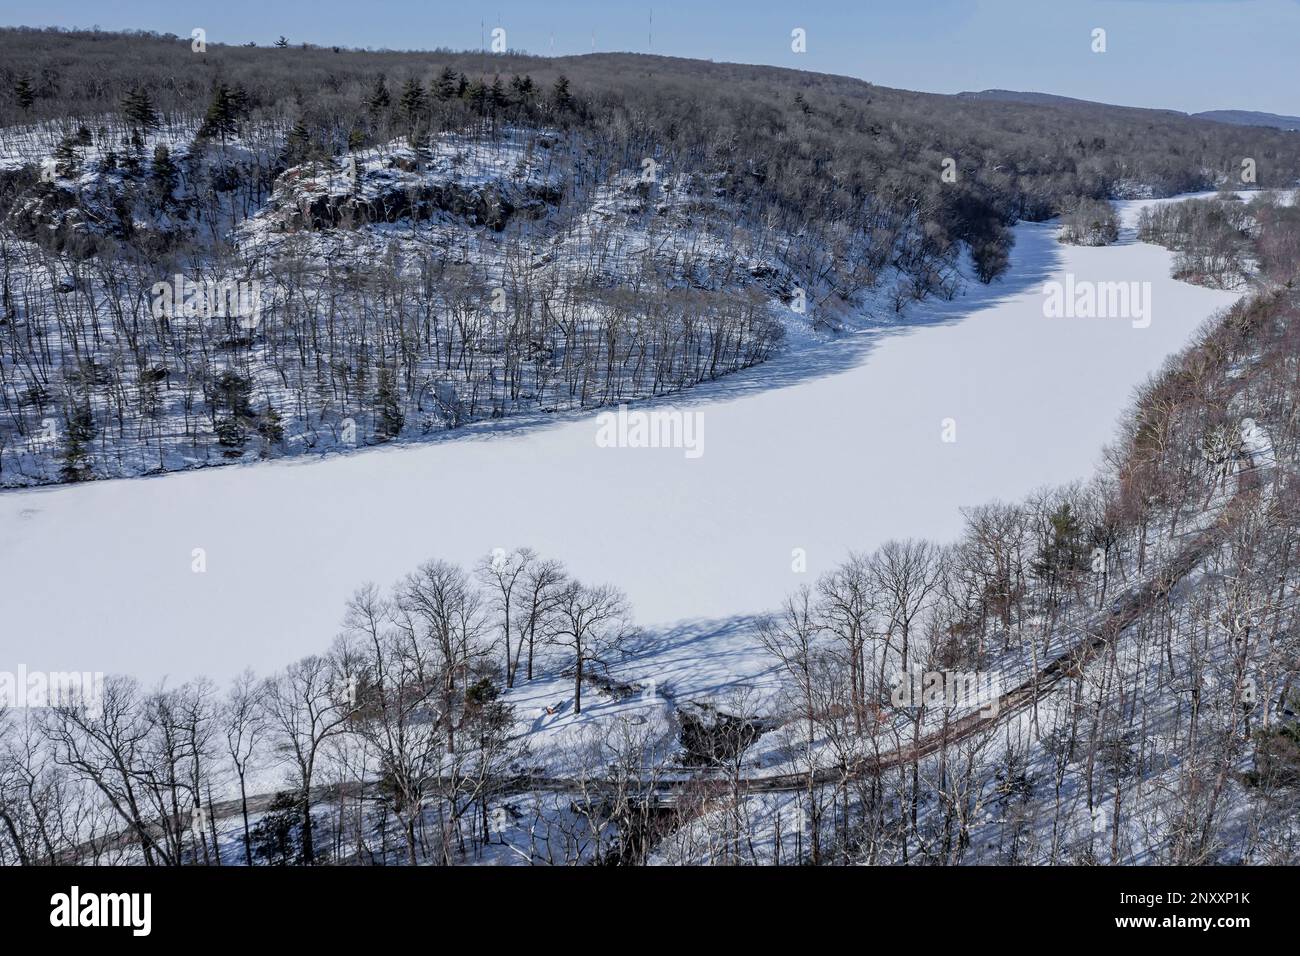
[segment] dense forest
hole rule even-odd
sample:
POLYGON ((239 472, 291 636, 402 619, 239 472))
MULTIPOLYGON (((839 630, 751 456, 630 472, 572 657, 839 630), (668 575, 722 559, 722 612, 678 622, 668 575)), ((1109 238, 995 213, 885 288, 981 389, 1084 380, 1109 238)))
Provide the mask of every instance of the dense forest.
POLYGON ((225 691, 204 680, 150 689, 123 675, 107 678, 94 719, 81 699, 0 720, 0 862, 284 865, 298 863, 912 863, 1292 863, 1300 859, 1300 618, 1300 482, 1300 304, 1294 284, 1300 260, 1295 208, 1262 196, 1249 206, 1219 198, 1146 223, 1174 248, 1196 249, 1225 222, 1242 238, 1232 270, 1250 274, 1256 293, 1207 323, 1191 344, 1141 387, 1093 481, 967 509, 964 533, 955 541, 899 540, 851 557, 754 623, 754 638, 775 676, 776 692, 763 707, 741 687, 706 708, 618 678, 620 657, 638 640, 626 599, 615 587, 574 580, 564 567, 526 548, 489 555, 472 570, 433 559, 387 589, 366 585, 345 602, 342 630, 331 646, 262 681, 247 673, 225 691), (540 732, 550 713, 523 713, 511 693, 560 681, 577 715, 594 699, 606 716, 557 741, 540 732), (900 677, 911 673, 999 673, 1007 679, 994 698, 899 699, 900 677))
MULTIPOLYGON (((1231 183, 1278 187, 1300 177, 1295 135, 1132 109, 987 102, 885 89, 859 80, 787 70, 624 54, 549 59, 512 53, 380 52, 284 44, 193 48, 189 37, 12 29, 0 33, 0 486, 82 480, 430 436, 481 419, 594 406, 672 392, 764 361, 791 338, 834 336, 847 321, 896 321, 916 299, 957 296, 967 281, 993 281, 1006 268, 1011 222, 1098 209, 1110 197, 1169 194, 1231 183)), ((1111 227, 1092 216, 1079 241, 1105 241, 1111 227)))

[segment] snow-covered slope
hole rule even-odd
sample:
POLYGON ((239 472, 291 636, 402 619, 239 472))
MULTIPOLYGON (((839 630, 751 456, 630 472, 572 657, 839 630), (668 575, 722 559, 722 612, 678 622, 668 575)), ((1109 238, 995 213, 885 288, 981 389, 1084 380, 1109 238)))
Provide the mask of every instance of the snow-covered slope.
POLYGON ((927 303, 916 314, 927 321, 906 331, 866 330, 845 341, 796 349, 764 366, 694 390, 677 407, 702 416, 703 455, 689 458, 681 448, 600 448, 597 417, 589 413, 478 426, 430 445, 380 448, 322 460, 284 461, 145 479, 6 493, 0 497, 0 577, 4 591, 4 655, 33 669, 126 672, 148 680, 205 674, 222 680, 250 665, 263 673, 329 644, 347 596, 363 581, 389 582, 431 556, 468 564, 499 547, 529 546, 566 562, 579 578, 621 585, 652 637, 684 619, 723 619, 764 610, 783 592, 835 564, 849 548, 870 548, 891 536, 951 537, 960 527, 959 507, 1087 477, 1132 389, 1210 315, 1238 298, 1169 279, 1170 253, 1129 240, 1105 249, 1060 246, 1052 226, 1021 224, 1008 276, 949 303, 927 303), (1150 282, 1152 317, 1145 329, 1126 319, 1046 318, 1043 284, 1074 280, 1150 282), (206 571, 195 573, 195 549, 202 549, 206 571), (791 570, 805 553, 807 573, 791 570))

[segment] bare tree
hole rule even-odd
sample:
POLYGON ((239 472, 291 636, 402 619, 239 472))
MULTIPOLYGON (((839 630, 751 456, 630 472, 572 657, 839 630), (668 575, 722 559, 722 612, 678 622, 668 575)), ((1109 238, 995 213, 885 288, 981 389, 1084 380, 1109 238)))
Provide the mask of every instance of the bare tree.
POLYGON ((356 710, 355 697, 350 691, 355 675, 338 673, 329 658, 313 655, 292 664, 281 674, 269 680, 265 686, 265 704, 277 750, 292 769, 300 793, 302 817, 301 826, 303 863, 310 865, 315 861, 315 853, 311 807, 313 780, 323 745, 333 736, 344 732, 348 720, 356 710))
POLYGON ((529 562, 515 595, 519 607, 516 614, 519 644, 514 659, 517 668, 525 643, 527 650, 525 675, 530 682, 533 678, 536 649, 550 632, 550 623, 568 583, 568 575, 560 561, 536 559, 529 562))
POLYGON ((818 715, 819 685, 825 666, 825 652, 820 643, 823 627, 818 621, 812 603, 812 592, 806 585, 785 599, 779 614, 758 619, 757 636, 762 646, 778 663, 793 686, 794 712, 802 726, 802 744, 807 777, 807 799, 810 812, 812 863, 820 862, 821 853, 820 836, 821 816, 816 784, 816 723, 818 715))
POLYGON ((482 599, 463 569, 442 560, 425 563, 402 582, 395 602, 408 627, 418 629, 419 639, 428 644, 439 672, 440 684, 439 714, 446 730, 448 751, 456 750, 456 731, 463 703, 457 692, 462 695, 467 686, 471 665, 484 653, 481 642, 486 626, 482 609, 482 599))
POLYGON ((572 580, 559 594, 548 635, 553 643, 569 649, 574 669, 575 714, 581 713, 582 682, 587 664, 600 661, 604 655, 619 648, 632 632, 630 609, 622 592, 610 585, 588 586, 572 580))
POLYGON ((235 773, 239 788, 245 862, 249 866, 253 865, 250 837, 247 786, 249 769, 268 728, 264 706, 265 684, 256 680, 251 670, 244 670, 232 683, 223 710, 226 750, 235 773))
POLYGON ((515 596, 517 585, 527 584, 527 574, 535 559, 535 554, 531 549, 523 548, 507 554, 503 551, 494 552, 481 561, 477 570, 479 577, 492 589, 491 608, 498 616, 501 628, 501 641, 505 658, 504 673, 507 687, 513 687, 518 663, 517 652, 512 658, 512 643, 513 635, 511 615, 517 602, 515 596))
POLYGON ((901 641, 901 671, 907 671, 910 639, 917 617, 935 595, 946 570, 941 549, 933 543, 924 540, 911 539, 904 541, 888 541, 880 547, 873 557, 870 576, 879 595, 880 605, 888 620, 886 658, 891 638, 897 634, 901 641))

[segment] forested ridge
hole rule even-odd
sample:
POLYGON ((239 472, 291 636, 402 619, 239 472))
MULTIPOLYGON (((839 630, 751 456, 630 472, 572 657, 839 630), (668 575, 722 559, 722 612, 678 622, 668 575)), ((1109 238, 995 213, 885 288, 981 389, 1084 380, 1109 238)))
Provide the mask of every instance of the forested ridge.
POLYGON ((663 394, 765 361, 793 332, 832 337, 845 321, 896 321, 919 298, 958 296, 965 281, 993 281, 1006 267, 1012 221, 1039 220, 1117 196, 1162 195, 1238 182, 1249 163, 1255 186, 1288 185, 1300 175, 1294 134, 1193 120, 1160 111, 987 102, 887 89, 852 78, 625 53, 549 59, 510 53, 378 52, 296 45, 191 49, 189 37, 12 29, 0 34, 0 486, 118 476, 433 435, 478 419, 593 406, 663 394), (256 316, 237 315, 199 294, 184 315, 158 314, 156 284, 178 277, 201 292, 230 283, 256 285, 256 316))
MULTIPOLYGON (((128 674, 45 673, 44 701, 7 671, 0 715, 0 864, 832 864, 1285 863, 1300 861, 1300 526, 1300 215, 1292 197, 1270 191, 1240 202, 1236 186, 1291 187, 1300 175, 1295 133, 1210 123, 1155 110, 970 100, 885 89, 855 79, 624 53, 550 59, 514 54, 363 51, 295 45, 191 48, 189 37, 0 30, 0 486, 74 482, 435 436, 479 420, 581 409, 664 395, 759 364, 795 340, 830 347, 854 324, 907 322, 912 304, 1000 279, 1014 221, 1062 216, 1062 241, 1104 246, 1120 234, 1111 199, 1221 188, 1219 197, 1149 210, 1138 235, 1171 248, 1180 279, 1250 292, 1140 386, 1092 481, 969 506, 954 540, 886 540, 767 603, 775 611, 676 639, 640 630, 626 594, 514 539, 467 567, 439 555, 437 521, 395 530, 429 545, 426 561, 399 577, 336 594, 339 629, 319 632, 317 652, 269 673, 149 685, 128 674), (909 696, 928 677, 996 676, 1005 692, 979 696, 979 680, 936 698, 909 696)), ((261 636, 257 610, 232 597, 231 624, 261 636)), ((816 495, 816 460, 790 494, 816 495)), ((95 489, 48 495, 50 511, 95 489)), ((881 448, 869 467, 907 467, 881 448)))
MULTIPOLYGON (((576 579, 561 563, 523 547, 488 555, 471 569, 434 558, 386 588, 366 584, 345 600, 334 643, 262 680, 247 672, 223 692, 205 678, 150 689, 124 674, 106 677, 91 715, 84 696, 0 718, 0 863, 199 864, 584 863, 841 864, 1295 864, 1300 838, 1297 447, 1300 440, 1300 318, 1294 254, 1269 257, 1256 294, 1206 323, 1191 344, 1142 385, 1092 481, 971 507, 956 541, 894 540, 848 558, 753 622, 753 646, 766 680, 732 678, 699 701, 677 691, 690 675, 645 682, 645 639, 617 587, 576 579), (909 697, 899 691, 926 675, 1001 675, 998 696, 909 697)), ((1250 249, 1283 247, 1297 225, 1287 206, 1261 205, 1252 219, 1250 249)), ((1204 212, 1163 224, 1176 245, 1193 242, 1204 212)))

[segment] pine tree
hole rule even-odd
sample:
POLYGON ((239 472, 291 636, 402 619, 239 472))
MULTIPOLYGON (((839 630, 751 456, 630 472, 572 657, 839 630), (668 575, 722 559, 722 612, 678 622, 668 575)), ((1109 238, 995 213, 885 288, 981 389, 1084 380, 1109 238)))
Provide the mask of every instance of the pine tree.
POLYGON ((488 90, 488 94, 487 99, 490 112, 495 114, 504 108, 507 104, 505 88, 499 75, 494 78, 492 86, 488 90))
POLYGON ((445 66, 441 71, 433 86, 434 96, 441 101, 448 101, 457 95, 457 72, 449 66, 445 66))
POLYGON ((399 107, 402 114, 410 125, 417 125, 427 112, 427 103, 424 90, 416 79, 412 78, 405 83, 399 102, 399 107))
POLYGON ((222 454, 226 457, 237 457, 242 454, 243 447, 247 438, 247 430, 242 420, 231 416, 223 416, 216 420, 214 429, 217 436, 219 445, 227 450, 222 454))
POLYGON ((480 114, 484 113, 488 97, 488 89, 481 79, 476 79, 471 85, 468 92, 467 97, 469 101, 480 114))
POLYGON ((381 74, 378 78, 371 94, 367 101, 367 109, 372 116, 376 116, 389 108, 391 104, 391 96, 387 86, 385 77, 381 74))
POLYGON ((66 432, 61 473, 62 481, 73 482, 88 480, 92 475, 86 446, 93 440, 97 432, 89 401, 88 395, 70 408, 65 419, 66 432))
POLYGON ((510 86, 514 102, 519 105, 527 105, 531 99, 534 92, 533 82, 530 75, 519 76, 515 74, 510 81, 510 86))
POLYGON ((229 93, 230 102, 234 115, 238 118, 242 118, 247 116, 249 112, 251 104, 251 98, 249 94, 242 84, 237 84, 229 93))
POLYGON ((1069 502, 1064 502, 1050 517, 1050 539, 1031 565, 1035 574, 1047 581, 1054 587, 1058 583, 1069 581, 1075 574, 1089 566, 1089 554, 1082 527, 1069 502))
POLYGON ((15 96, 17 104, 24 113, 30 112, 35 100, 35 94, 28 75, 24 74, 18 77, 15 87, 15 96))
POLYGON ((268 404, 266 411, 262 415, 257 426, 258 433, 265 439, 268 444, 280 443, 284 437, 284 432, 282 416, 273 405, 268 404))
POLYGON ((288 866, 302 862, 301 843, 301 799, 298 794, 287 791, 277 792, 268 809, 251 828, 249 832, 250 849, 253 856, 269 865, 278 866, 288 866))
POLYGON ((155 193, 160 203, 165 205, 171 200, 177 179, 177 170, 166 145, 159 144, 155 147, 153 160, 152 179, 155 193))
POLYGON ((138 129, 133 129, 124 144, 126 149, 121 161, 122 169, 130 176, 138 176, 142 170, 143 162, 144 141, 138 129))
POLYGON ((404 417, 401 411, 400 402, 393 371, 387 367, 381 366, 378 371, 376 404, 377 408, 376 433, 380 440, 386 441, 398 436, 404 424, 404 417))
POLYGON ((219 136, 224 144, 227 136, 232 135, 236 132, 238 111, 236 102, 230 89, 224 84, 218 84, 198 135, 204 138, 211 138, 219 136))
POLYGON ((230 369, 225 369, 216 377, 213 401, 214 411, 226 413, 215 419, 214 427, 219 443, 226 450, 223 454, 227 457, 241 456, 248 433, 248 422, 255 417, 252 412, 250 403, 252 384, 250 379, 230 369))
POLYGON ((122 102, 122 112, 134 130, 141 130, 146 132, 159 126, 158 115, 146 90, 136 88, 126 94, 122 102))
POLYGON ((310 132, 304 120, 300 116, 286 138, 283 159, 286 166, 295 166, 307 161, 310 157, 311 149, 311 139, 310 132))
POLYGON ((218 406, 227 409, 232 416, 241 417, 251 417, 250 401, 252 388, 250 379, 230 369, 225 369, 218 375, 215 383, 216 389, 215 400, 218 406))
POLYGON ((80 173, 80 158, 75 140, 69 137, 65 137, 54 152, 55 172, 60 177, 69 179, 74 178, 80 173))
POLYGON ((572 97, 570 91, 569 81, 565 75, 561 74, 556 80, 552 92, 552 97, 556 110, 562 112, 568 110, 572 104, 572 97))

